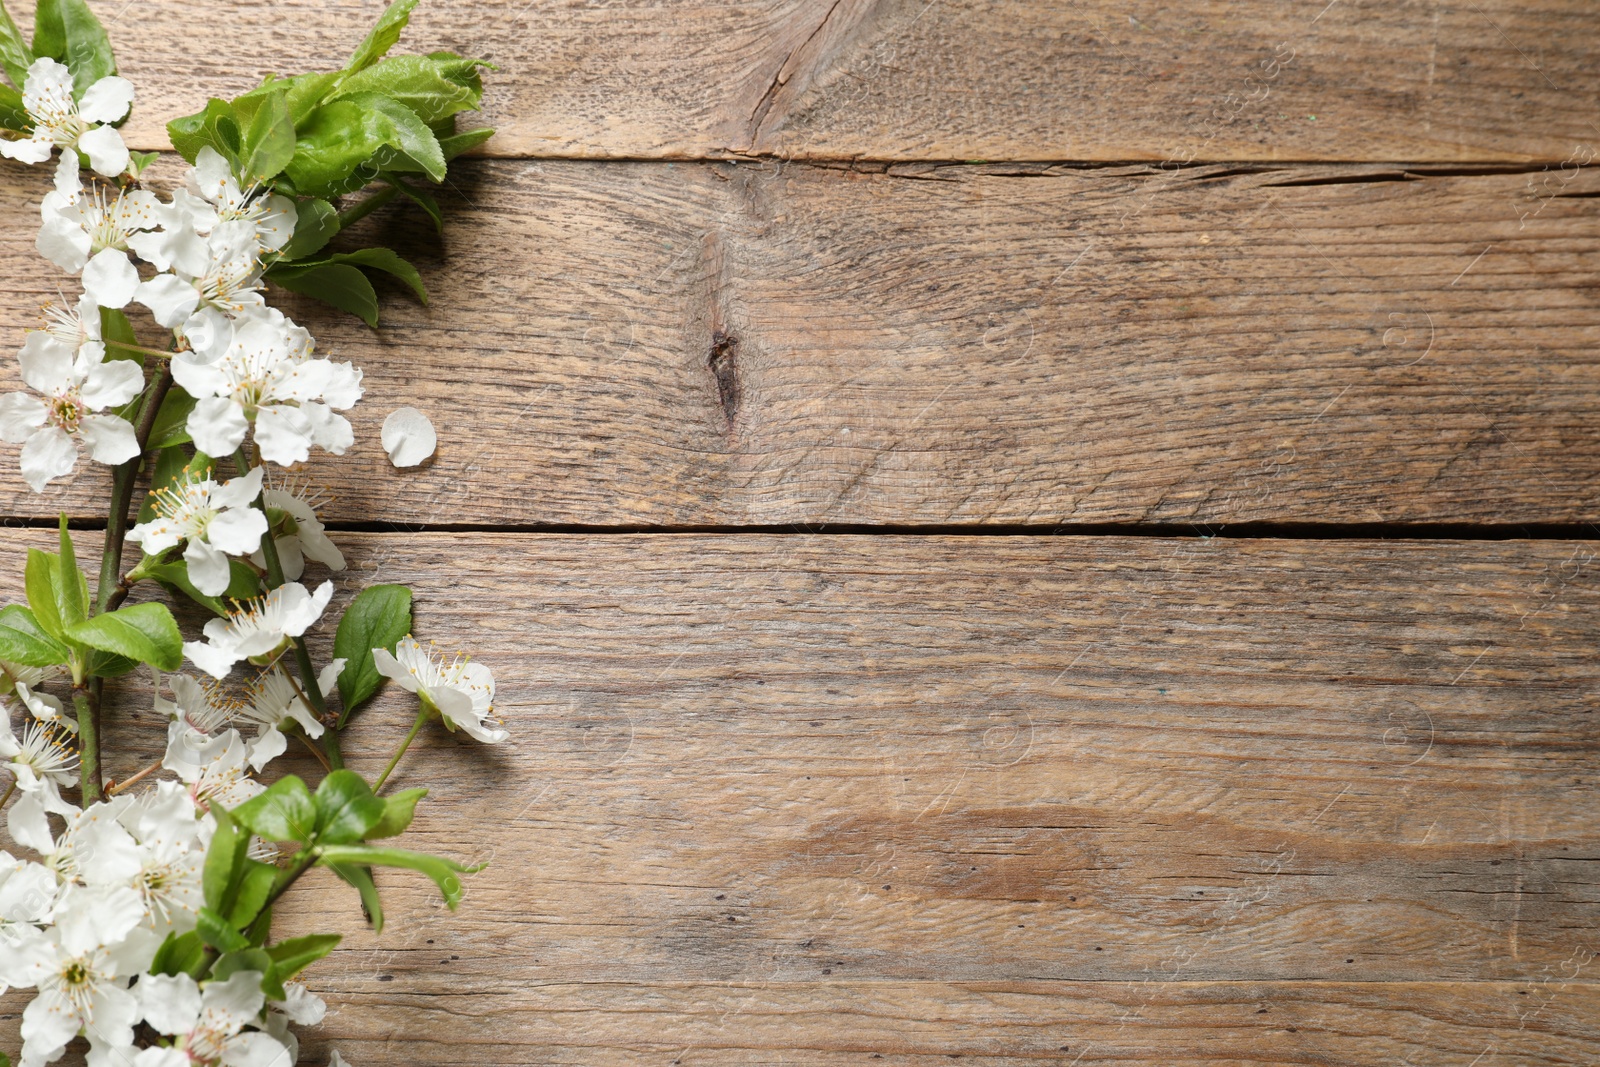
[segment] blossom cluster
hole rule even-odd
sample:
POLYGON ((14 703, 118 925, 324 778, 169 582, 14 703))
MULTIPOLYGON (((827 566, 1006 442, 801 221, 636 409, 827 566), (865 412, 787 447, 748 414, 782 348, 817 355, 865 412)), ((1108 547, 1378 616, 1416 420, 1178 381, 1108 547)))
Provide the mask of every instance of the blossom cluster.
MULTIPOLYGON (((430 721, 489 744, 508 738, 494 716, 495 679, 480 662, 435 652, 413 638, 410 589, 372 585, 344 606, 325 665, 316 667, 307 639, 330 621, 334 580, 306 578, 314 566, 336 576, 347 564, 317 513, 320 496, 293 469, 318 451, 341 456, 356 444, 348 412, 364 395, 360 369, 316 354, 311 333, 265 301, 269 278, 291 287, 349 276, 351 260, 409 277, 415 270, 384 249, 315 255, 358 209, 342 215, 332 201, 362 189, 382 160, 390 187, 426 204, 407 167, 442 181, 444 163, 493 131, 452 135, 455 111, 477 106, 479 62, 443 53, 385 60, 416 0, 395 1, 343 71, 325 75, 294 106, 341 117, 327 135, 351 153, 333 169, 317 145, 303 161, 287 94, 277 83, 168 126, 190 166, 165 197, 146 187, 149 157, 130 151, 117 128, 134 102, 134 86, 117 75, 104 31, 82 0, 41 0, 40 10, 70 9, 66 45, 53 54, 46 29, 26 46, 0 5, 0 66, 20 87, 21 110, 0 108, 0 157, 52 167, 35 246, 80 292, 46 308, 46 323, 28 334, 17 359, 26 390, 0 396, 0 440, 20 444, 21 475, 36 492, 73 473, 82 454, 116 469, 101 586, 91 591, 63 515, 59 552, 29 551, 25 603, 0 605, 0 773, 7 835, 24 857, 0 850, 0 990, 34 990, 22 1017, 21 1067, 42 1067, 84 1041, 90 1067, 289 1067, 299 1055, 291 1025, 317 1025, 327 1009, 295 976, 336 947, 338 934, 273 940, 271 906, 310 867, 323 866, 356 888, 375 930, 383 917, 370 869, 390 865, 426 874, 454 909, 467 866, 386 843, 406 830, 423 789, 382 792, 415 736, 430 721), (105 681, 137 673, 149 678, 166 730, 162 759, 116 783, 102 780, 99 699, 105 681), (374 782, 344 767, 339 734, 386 680, 415 696, 416 722, 374 782), (187 641, 166 604, 129 594, 142 583, 213 612, 198 636, 187 641), (267 775, 296 740, 327 770, 314 791, 295 775, 267 775), (165 332, 160 346, 142 345, 128 314, 141 308, 165 332), (130 528, 133 485, 148 473, 150 488, 130 528), (412 90, 419 70, 442 86, 435 99, 412 90)), ((382 444, 397 467, 418 466, 438 443, 425 414, 405 406, 385 421, 382 444)), ((372 291, 351 282, 344 294, 359 312, 372 291)))

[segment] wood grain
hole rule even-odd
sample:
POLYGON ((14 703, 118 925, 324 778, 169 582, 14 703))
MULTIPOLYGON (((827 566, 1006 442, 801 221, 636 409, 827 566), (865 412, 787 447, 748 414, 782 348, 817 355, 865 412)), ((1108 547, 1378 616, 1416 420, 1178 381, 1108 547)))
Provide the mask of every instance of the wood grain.
MULTIPOLYGON (((483 163, 463 174, 447 244, 431 243, 414 214, 376 218, 371 234, 416 257, 435 296, 430 308, 390 289, 378 332, 302 298, 283 301, 335 357, 353 359, 368 372, 353 458, 313 460, 309 476, 334 491, 334 520, 448 524, 1223 523, 1258 521, 1579 522, 1594 519, 1600 472, 1600 173, 1592 169, 1444 177, 1401 166, 1238 168, 895 167, 882 174, 793 164, 483 163), (438 459, 423 471, 395 472, 377 444, 381 419, 401 403, 428 410, 442 434, 438 459)), ((1 175, 0 267, 13 286, 0 297, 0 335, 17 338, 64 279, 32 250, 33 209, 44 175, 12 169, 1 175)), ((37 497, 20 481, 11 445, 0 450, 0 516, 100 515, 106 475, 37 497)), ((18 380, 6 360, 0 390, 18 380)))
MULTIPOLYGON (((473 534, 345 536, 351 580, 413 583, 421 635, 492 664, 513 742, 490 750, 429 733, 395 780, 434 790, 404 844, 488 863, 452 918, 416 878, 385 875, 386 934, 354 934, 315 979, 340 1009, 321 1036, 374 1062, 639 1062, 668 1050, 705 1047, 707 1063, 960 1055, 1015 1063, 1091 1042, 1084 1062, 1467 1063, 1491 1046, 1505 1063, 1587 1063, 1600 1051, 1592 962, 1600 899, 1592 869, 1599 850, 1593 623, 1600 604, 1592 544, 1581 542, 1338 542, 1217 539, 473 534)), ((392 692, 356 721, 346 746, 353 767, 377 769, 411 717, 392 692)), ((283 935, 357 921, 349 891, 318 878, 283 913, 283 935)), ((110 730, 125 745, 112 772, 142 766, 162 731, 137 705, 110 730)), ((15 574, 34 531, 0 538, 0 574, 15 574)))
MULTIPOLYGON (((730 153, 805 158, 1049 160, 1080 159, 1558 161, 1600 146, 1596 12, 1586 0, 1454 0, 1438 3, 1373 4, 1344 0, 1214 0, 1180 5, 1104 0, 755 0, 695 5, 649 0, 583 5, 551 0, 434 0, 420 9, 406 44, 420 52, 443 47, 495 61, 485 116, 502 131, 489 150, 514 157, 697 158, 730 153)), ((108 22, 125 71, 142 93, 128 133, 139 147, 165 147, 164 121, 252 86, 265 74, 340 66, 383 5, 372 0, 240 0, 124 5, 105 0, 95 5, 108 22)))

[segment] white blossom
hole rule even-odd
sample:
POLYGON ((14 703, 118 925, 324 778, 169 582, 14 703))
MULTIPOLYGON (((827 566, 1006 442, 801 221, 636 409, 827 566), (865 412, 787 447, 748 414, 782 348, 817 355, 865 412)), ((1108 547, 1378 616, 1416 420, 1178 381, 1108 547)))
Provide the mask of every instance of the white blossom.
MULTIPOLYGON (((265 672, 250 689, 247 702, 240 705, 233 720, 236 724, 256 726, 255 739, 250 743, 248 760, 252 768, 258 771, 284 751, 288 743, 282 728, 289 723, 297 724, 308 737, 315 739, 324 733, 324 727, 294 685, 280 670, 265 672)), ((346 660, 335 659, 319 673, 318 682, 320 692, 328 692, 342 671, 346 660)))
POLYGON ((146 306, 160 325, 180 330, 193 341, 216 331, 227 318, 242 314, 248 309, 265 308, 260 290, 261 261, 253 221, 242 219, 216 225, 204 240, 203 251, 184 256, 169 248, 156 253, 153 242, 136 241, 133 246, 144 256, 171 254, 170 270, 140 283, 133 297, 146 306))
POLYGON ((116 466, 140 453, 133 426, 120 416, 98 413, 127 403, 142 391, 144 382, 141 364, 126 360, 105 361, 103 343, 90 341, 74 350, 48 331, 34 331, 29 334, 19 357, 24 382, 41 396, 17 391, 0 397, 0 440, 23 444, 20 469, 31 488, 40 493, 50 481, 74 471, 79 453, 75 438, 85 442, 94 461, 116 466))
POLYGON ((211 619, 204 627, 205 642, 184 642, 183 649, 189 659, 215 678, 222 679, 240 659, 265 657, 281 649, 290 638, 302 636, 320 617, 332 596, 332 582, 325 582, 312 594, 301 583, 290 582, 242 605, 225 619, 211 619))
POLYGON ((245 556, 257 551, 268 524, 265 516, 252 506, 261 489, 262 470, 258 467, 246 475, 220 483, 210 478, 192 478, 154 491, 156 517, 131 529, 126 537, 140 543, 145 554, 156 555, 186 541, 184 556, 191 582, 203 594, 216 597, 226 592, 232 578, 227 555, 245 556))
POLYGON ((482 743, 498 743, 510 736, 506 731, 484 724, 491 714, 495 687, 491 671, 480 663, 458 656, 448 662, 425 649, 411 635, 399 640, 394 655, 381 648, 373 649, 374 662, 378 671, 404 688, 416 694, 429 706, 438 711, 447 728, 463 730, 482 743))
MULTIPOLYGON (((326 535, 324 526, 316 515, 315 500, 307 486, 289 482, 274 484, 270 476, 263 492, 263 502, 271 512, 278 512, 273 521, 274 541, 285 579, 296 582, 303 576, 306 560, 318 562, 335 572, 345 570, 346 562, 341 552, 326 535)), ((250 558, 260 567, 265 567, 264 553, 258 551, 250 558)))
POLYGON ((42 56, 29 66, 23 88, 23 105, 34 128, 27 140, 0 140, 0 155, 30 164, 46 162, 55 148, 83 150, 96 173, 115 178, 127 169, 130 155, 119 133, 109 125, 125 117, 134 98, 134 86, 124 78, 114 76, 103 78, 90 85, 76 102, 73 97, 73 77, 68 67, 50 58, 42 56))
POLYGON ((228 455, 240 446, 251 423, 255 425, 255 441, 263 460, 286 466, 306 460, 313 445, 340 455, 354 442, 350 423, 334 411, 351 407, 361 398, 361 372, 350 365, 313 357, 310 334, 273 308, 248 308, 233 318, 226 328, 189 338, 194 350, 171 360, 174 379, 198 401, 186 424, 197 448, 211 455, 228 455))
POLYGON ((162 763, 164 768, 177 774, 187 787, 189 794, 197 804, 219 803, 225 808, 231 808, 263 792, 265 787, 249 777, 248 747, 238 731, 230 728, 213 737, 207 737, 192 730, 176 719, 169 725, 168 744, 162 763))
POLYGON ((288 1067, 292 1062, 284 1045, 267 1033, 243 1028, 255 1024, 264 1004, 260 971, 237 971, 224 981, 211 980, 202 988, 188 974, 146 976, 136 986, 143 1016, 157 1032, 176 1038, 172 1046, 186 1055, 185 1062, 195 1065, 221 1064, 227 1067, 288 1067))
POLYGON ((80 180, 76 157, 64 154, 57 171, 55 189, 45 196, 41 209, 43 220, 37 240, 38 251, 56 265, 71 274, 81 272, 86 297, 97 306, 118 309, 127 306, 141 280, 128 254, 132 236, 156 226, 160 204, 154 194, 143 190, 118 190, 109 200, 107 190, 96 184, 86 191, 80 180))
POLYGON ((140 1018, 139 1004, 127 988, 129 978, 147 968, 156 946, 147 938, 132 936, 144 913, 137 894, 129 888, 105 890, 68 885, 55 908, 55 924, 43 930, 18 924, 0 930, 5 942, 0 951, 0 984, 37 988, 37 994, 24 1010, 21 1029, 23 1044, 20 1067, 34 1067, 58 1059, 72 1038, 85 1031, 96 1046, 131 1050, 134 1023, 140 1018))

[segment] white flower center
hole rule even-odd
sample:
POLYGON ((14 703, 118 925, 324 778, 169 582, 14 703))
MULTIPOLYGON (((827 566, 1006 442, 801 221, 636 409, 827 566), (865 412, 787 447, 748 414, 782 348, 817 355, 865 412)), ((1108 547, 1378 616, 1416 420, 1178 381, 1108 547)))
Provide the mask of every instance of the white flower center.
POLYGON ((48 420, 69 434, 77 433, 88 410, 82 399, 77 386, 69 386, 54 396, 49 403, 48 420))

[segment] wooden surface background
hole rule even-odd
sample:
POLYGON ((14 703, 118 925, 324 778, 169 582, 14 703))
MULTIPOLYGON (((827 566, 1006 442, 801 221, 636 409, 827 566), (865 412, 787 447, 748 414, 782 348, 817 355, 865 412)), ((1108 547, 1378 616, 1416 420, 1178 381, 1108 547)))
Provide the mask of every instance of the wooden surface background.
MULTIPOLYGON (((513 742, 491 751, 432 735, 401 776, 435 791, 412 833, 418 847, 490 863, 451 917, 419 881, 386 875, 389 928, 355 935, 310 976, 333 1010, 307 1038, 307 1063, 338 1047, 353 1064, 1059 1064, 1511 1067, 1600 1063, 1600 673, 1595 670, 1600 564, 1600 177, 1600 11, 1586 0, 1269 1, 1167 5, 1079 0, 732 0, 722 3, 430 0, 408 40, 494 59, 487 116, 502 132, 444 193, 454 224, 441 242, 418 217, 389 210, 369 225, 424 266, 431 307, 389 290, 377 332, 284 297, 330 352, 367 370, 354 459, 308 466, 351 563, 340 596, 374 579, 417 586, 419 634, 492 664, 513 742), (432 413, 442 444, 429 468, 397 473, 377 446, 382 415, 406 401, 432 413)), ((99 6, 141 95, 129 139, 162 149, 161 121, 274 72, 343 58, 379 3, 146 2, 99 6)), ((0 173, 0 331, 16 339, 61 281, 31 250, 42 173, 0 173)), ((96 472, 37 497, 0 464, 0 599, 17 598, 22 552, 60 509, 90 521, 106 483, 96 472)), ((375 771, 408 722, 391 695, 367 711, 346 742, 354 765, 375 771)), ((318 881, 283 915, 287 931, 359 924, 352 894, 318 881)), ((160 748, 148 694, 130 693, 113 726, 125 772, 160 748)), ((15 1045, 18 999, 0 999, 0 1045, 15 1045)))

